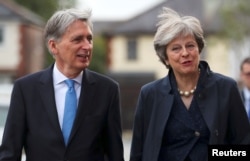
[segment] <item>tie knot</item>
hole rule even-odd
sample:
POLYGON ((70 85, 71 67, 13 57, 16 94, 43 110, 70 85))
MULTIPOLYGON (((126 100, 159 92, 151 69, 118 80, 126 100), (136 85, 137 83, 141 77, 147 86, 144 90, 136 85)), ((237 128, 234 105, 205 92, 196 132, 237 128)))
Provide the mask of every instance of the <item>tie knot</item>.
POLYGON ((65 81, 69 88, 73 88, 74 86, 74 80, 69 79, 65 80, 65 81))

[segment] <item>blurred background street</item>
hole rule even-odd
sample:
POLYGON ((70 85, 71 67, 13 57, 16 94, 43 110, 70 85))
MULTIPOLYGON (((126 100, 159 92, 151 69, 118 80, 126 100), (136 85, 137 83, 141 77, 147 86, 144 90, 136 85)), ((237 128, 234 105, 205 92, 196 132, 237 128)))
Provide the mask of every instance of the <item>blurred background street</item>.
POLYGON ((124 151, 124 157, 125 161, 129 161, 130 150, 131 146, 131 142, 132 132, 131 130, 128 130, 123 132, 123 137, 124 151))

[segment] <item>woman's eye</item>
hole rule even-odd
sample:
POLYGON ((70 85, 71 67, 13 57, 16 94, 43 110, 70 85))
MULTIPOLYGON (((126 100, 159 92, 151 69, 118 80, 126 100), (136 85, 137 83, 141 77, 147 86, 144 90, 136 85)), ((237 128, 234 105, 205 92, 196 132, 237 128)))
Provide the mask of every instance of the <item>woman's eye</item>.
POLYGON ((195 45, 191 44, 187 46, 187 49, 192 50, 195 48, 195 45))
POLYGON ((188 48, 191 48, 195 46, 191 44, 192 45, 188 45, 188 48))
POLYGON ((176 47, 172 48, 173 51, 177 51, 180 50, 180 47, 176 47))

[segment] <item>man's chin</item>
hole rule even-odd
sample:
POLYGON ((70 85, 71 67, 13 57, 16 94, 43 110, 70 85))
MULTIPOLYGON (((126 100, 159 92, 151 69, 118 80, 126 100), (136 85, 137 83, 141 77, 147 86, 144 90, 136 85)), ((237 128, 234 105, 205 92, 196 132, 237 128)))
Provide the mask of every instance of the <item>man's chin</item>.
POLYGON ((89 63, 84 63, 84 65, 82 65, 79 67, 82 71, 83 70, 89 67, 89 63))

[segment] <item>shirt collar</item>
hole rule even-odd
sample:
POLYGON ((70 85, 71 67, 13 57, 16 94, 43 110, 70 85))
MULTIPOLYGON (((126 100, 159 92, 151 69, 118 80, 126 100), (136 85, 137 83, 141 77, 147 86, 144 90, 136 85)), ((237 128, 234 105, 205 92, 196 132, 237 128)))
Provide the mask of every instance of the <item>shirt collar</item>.
POLYGON ((245 100, 249 100, 250 98, 250 90, 246 87, 244 87, 243 90, 244 95, 245 99, 245 100))
MULTIPOLYGON (((67 79, 69 79, 64 75, 62 75, 64 74, 60 72, 55 63, 54 65, 53 72, 53 76, 54 82, 55 84, 59 84, 63 82, 67 79)), ((82 82, 82 80, 83 70, 78 76, 73 79, 72 80, 76 81, 80 86, 82 82)))

